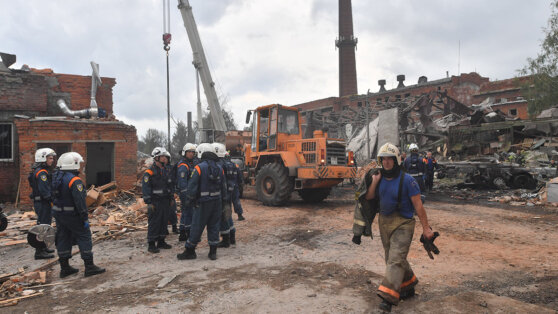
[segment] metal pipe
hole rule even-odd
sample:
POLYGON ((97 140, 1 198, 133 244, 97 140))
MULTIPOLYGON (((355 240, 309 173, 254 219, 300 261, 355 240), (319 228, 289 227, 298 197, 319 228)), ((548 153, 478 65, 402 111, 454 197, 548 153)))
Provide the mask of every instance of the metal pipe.
POLYGON ((81 117, 88 118, 92 116, 97 116, 98 111, 97 108, 84 109, 80 110, 70 110, 64 99, 60 99, 56 101, 58 106, 65 115, 74 117, 76 116, 81 117))

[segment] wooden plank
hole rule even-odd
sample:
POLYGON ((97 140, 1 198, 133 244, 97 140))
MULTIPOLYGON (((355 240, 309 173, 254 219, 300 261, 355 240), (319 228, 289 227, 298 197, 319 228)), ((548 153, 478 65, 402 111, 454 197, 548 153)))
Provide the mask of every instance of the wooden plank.
POLYGON ((109 183, 102 186, 97 187, 97 190, 103 192, 112 188, 115 188, 116 190, 117 186, 116 181, 113 181, 109 183))
POLYGON ((9 241, 0 243, 0 246, 9 246, 16 245, 20 244, 27 243, 27 240, 12 240, 14 241, 9 241))
POLYGON ((42 292, 38 292, 30 295, 18 297, 0 301, 0 307, 15 305, 17 304, 19 300, 21 300, 34 297, 43 295, 43 293, 42 292))

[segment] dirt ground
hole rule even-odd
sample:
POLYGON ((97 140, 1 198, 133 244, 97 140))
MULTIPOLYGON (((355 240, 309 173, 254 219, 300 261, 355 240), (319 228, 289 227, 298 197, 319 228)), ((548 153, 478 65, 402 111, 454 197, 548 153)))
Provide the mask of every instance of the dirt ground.
MULTIPOLYGON (((350 186, 334 190, 334 195, 321 204, 305 204, 294 194, 290 206, 276 208, 263 206, 255 199, 255 191, 249 188, 242 202, 247 220, 237 223, 237 247, 218 250, 218 261, 210 261, 207 257, 208 249, 205 237, 197 250, 198 259, 191 261, 178 261, 175 255, 183 250, 183 243, 178 243, 176 235, 171 235, 168 242, 174 247, 156 255, 146 253, 145 232, 134 232, 118 240, 102 242, 94 246, 95 263, 107 268, 107 273, 89 278, 83 278, 83 265, 77 254, 71 264, 80 268, 80 274, 62 280, 58 278, 59 266, 53 267, 49 273, 49 282, 62 284, 45 288, 44 296, 22 301, 16 306, 0 308, 1 313, 80 312, 109 312, 128 313, 151 312, 272 313, 298 312, 311 313, 373 313, 380 301, 375 293, 384 272, 384 256, 375 222, 374 239, 364 238, 360 247, 351 243, 354 201, 350 186)), ((421 228, 418 223, 409 259, 419 280, 416 297, 400 303, 392 312, 401 313, 558 313, 558 214, 556 210, 538 207, 508 207, 469 200, 456 201, 440 193, 433 193, 425 204, 432 227, 442 235, 436 241, 442 253, 433 260, 429 259, 419 242, 421 228)), ((45 263, 32 260, 33 251, 24 245, 0 249, 0 273, 12 272, 23 266, 32 269, 45 263)))

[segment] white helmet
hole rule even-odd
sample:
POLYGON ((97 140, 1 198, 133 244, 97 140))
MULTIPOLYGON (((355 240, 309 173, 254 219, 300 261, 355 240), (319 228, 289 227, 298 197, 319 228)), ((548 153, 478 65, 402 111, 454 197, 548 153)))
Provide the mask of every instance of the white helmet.
POLYGON ((170 153, 163 147, 158 147, 154 148, 151 154, 152 157, 155 158, 159 157, 160 156, 168 156, 166 157, 170 158, 170 153))
POLYGON ((49 148, 40 148, 42 149, 38 149, 35 154, 35 162, 46 162, 48 156, 56 156, 56 154, 54 150, 49 148))
POLYGON ((215 149, 213 145, 209 143, 202 143, 198 145, 196 150, 199 158, 201 159, 204 152, 211 152, 215 153, 215 149))
POLYGON ((397 164, 399 165, 401 164, 400 155, 399 149, 394 145, 390 143, 386 143, 380 148, 378 153, 377 156, 378 161, 381 165, 381 157, 395 157, 396 159, 397 164))
POLYGON ((224 144, 220 143, 215 143, 211 144, 213 145, 216 155, 220 158, 224 158, 227 152, 226 153, 226 148, 224 144))
POLYGON ((409 150, 412 152, 418 152, 419 148, 417 144, 415 143, 413 143, 409 145, 409 150))
POLYGON ((57 167, 61 170, 75 171, 79 170, 80 166, 80 163, 84 162, 83 158, 82 157, 79 153, 73 152, 67 152, 69 153, 65 153, 60 156, 57 162, 57 167))
POLYGON ((183 156, 189 151, 193 151, 195 152, 197 147, 196 145, 191 143, 186 143, 188 144, 185 144, 181 153, 182 157, 183 156))

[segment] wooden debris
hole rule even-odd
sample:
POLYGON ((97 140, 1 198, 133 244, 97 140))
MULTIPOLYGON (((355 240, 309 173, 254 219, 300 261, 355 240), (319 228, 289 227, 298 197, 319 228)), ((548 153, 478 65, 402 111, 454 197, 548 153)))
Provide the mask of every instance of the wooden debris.
POLYGON ((39 292, 25 296, 17 297, 5 300, 0 301, 0 307, 2 307, 16 305, 18 304, 19 300, 27 299, 30 298, 43 295, 43 293, 42 292, 39 292))

